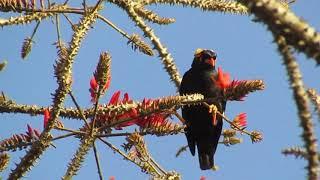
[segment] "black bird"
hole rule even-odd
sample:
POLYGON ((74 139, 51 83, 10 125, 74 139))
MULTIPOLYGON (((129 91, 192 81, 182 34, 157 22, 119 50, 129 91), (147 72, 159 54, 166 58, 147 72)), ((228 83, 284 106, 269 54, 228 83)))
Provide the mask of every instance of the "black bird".
MULTIPOLYGON (((197 146, 200 168, 203 170, 211 169, 214 165, 214 161, 213 157, 215 153, 218 144, 222 129, 223 124, 222 116, 217 115, 213 124, 213 114, 209 112, 209 108, 202 104, 201 105, 191 106, 186 106, 182 108, 182 115, 186 122, 186 126, 185 133, 190 151, 193 156, 195 155, 195 147, 197 146)), ((206 98, 210 98, 215 99, 207 103, 211 105, 214 104, 221 113, 225 112, 226 101, 221 99, 222 95, 222 90, 218 87, 214 78, 217 74, 215 70, 216 53, 211 50, 207 50, 197 49, 195 53, 191 68, 184 74, 179 91, 180 95, 198 93, 202 94, 206 98)))

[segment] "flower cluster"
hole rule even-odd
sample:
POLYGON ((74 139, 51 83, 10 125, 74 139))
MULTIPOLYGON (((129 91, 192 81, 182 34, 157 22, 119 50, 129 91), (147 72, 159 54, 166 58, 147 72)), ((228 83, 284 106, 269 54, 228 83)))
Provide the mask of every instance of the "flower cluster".
POLYGON ((40 132, 36 129, 32 128, 28 123, 27 127, 27 131, 23 134, 24 133, 19 134, 15 134, 10 137, 1 141, 0 142, 0 151, 7 151, 11 150, 14 151, 18 149, 22 149, 27 147, 29 142, 30 143, 33 142, 39 139, 40 137, 40 132))
POLYGON ((94 75, 90 81, 90 89, 89 89, 91 96, 91 101, 96 103, 98 94, 99 94, 99 96, 105 93, 108 88, 109 88, 111 80, 110 66, 111 62, 111 56, 106 52, 100 54, 100 58, 97 66, 94 75))
POLYGON ((223 72, 222 68, 220 67, 219 66, 217 76, 217 80, 216 82, 217 86, 221 89, 225 89, 229 87, 230 85, 230 74, 226 72, 223 72))
MULTIPOLYGON (((211 80, 221 91, 222 98, 226 101, 243 101, 246 96, 251 92, 264 89, 264 84, 262 80, 232 80, 229 73, 223 71, 220 66, 216 75, 212 76, 211 80)), ((226 120, 231 124, 231 129, 224 130, 222 134, 224 138, 223 143, 226 145, 232 145, 237 144, 242 142, 242 139, 236 137, 236 132, 238 131, 242 133, 248 134, 251 138, 252 142, 258 142, 262 140, 262 135, 260 132, 256 131, 249 132, 244 130, 247 126, 247 113, 240 113, 235 117, 233 121, 226 120)), ((209 112, 213 114, 213 118, 217 114, 211 106, 209 108, 209 112)), ((226 118, 223 114, 222 117, 226 118)))
POLYGON ((244 97, 251 92, 264 89, 264 84, 262 80, 232 80, 231 82, 230 74, 226 72, 223 72, 222 68, 218 67, 218 72, 216 76, 212 77, 212 79, 222 91, 223 93, 223 97, 225 100, 229 100, 234 101, 232 100, 239 101, 243 101, 244 97))
MULTIPOLYGON (((173 132, 181 127, 176 124, 172 123, 168 121, 169 114, 165 112, 152 113, 148 114, 143 114, 142 111, 147 109, 154 108, 156 100, 144 99, 138 107, 134 108, 127 112, 114 116, 111 114, 102 115, 98 117, 98 122, 101 126, 104 124, 109 124, 124 121, 118 124, 114 127, 116 130, 120 130, 124 127, 135 125, 140 126, 141 130, 150 131, 156 133, 160 133, 173 132)), ((117 90, 112 96, 109 101, 108 105, 110 106, 114 105, 115 106, 121 104, 130 104, 134 102, 132 100, 127 93, 124 94, 122 99, 120 98, 121 92, 117 90)))
POLYGON ((246 113, 241 113, 239 114, 234 118, 233 123, 235 125, 238 127, 242 128, 242 129, 246 128, 247 124, 247 117, 246 113))

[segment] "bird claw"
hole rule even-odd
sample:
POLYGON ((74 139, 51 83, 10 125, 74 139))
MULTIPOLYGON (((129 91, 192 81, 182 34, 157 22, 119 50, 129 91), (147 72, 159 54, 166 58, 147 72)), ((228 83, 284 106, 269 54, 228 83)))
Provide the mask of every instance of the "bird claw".
POLYGON ((219 166, 215 165, 212 165, 214 166, 210 169, 213 171, 218 171, 219 170, 219 166))
POLYGON ((209 113, 216 113, 218 109, 217 108, 216 106, 212 104, 213 105, 209 105, 208 109, 209 107, 209 113))
POLYGON ((212 113, 212 120, 213 126, 216 126, 217 124, 216 117, 216 113, 218 110, 216 106, 212 104, 213 105, 209 105, 208 109, 209 107, 209 113, 212 113))

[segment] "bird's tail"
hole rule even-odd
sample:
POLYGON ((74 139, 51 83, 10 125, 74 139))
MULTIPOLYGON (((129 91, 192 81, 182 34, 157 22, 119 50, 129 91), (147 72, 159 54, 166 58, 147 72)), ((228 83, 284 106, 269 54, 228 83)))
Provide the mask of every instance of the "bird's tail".
POLYGON ((197 146, 198 150, 198 154, 200 167, 201 170, 206 170, 211 169, 214 165, 213 155, 213 151, 211 147, 206 143, 198 143, 197 146))

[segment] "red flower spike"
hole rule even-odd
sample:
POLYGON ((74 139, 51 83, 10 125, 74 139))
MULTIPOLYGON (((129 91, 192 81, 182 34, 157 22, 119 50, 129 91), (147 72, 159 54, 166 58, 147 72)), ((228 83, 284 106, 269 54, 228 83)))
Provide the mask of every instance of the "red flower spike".
POLYGON ((205 176, 201 176, 200 179, 201 180, 206 180, 206 177, 205 176))
POLYGON ((44 122, 43 120, 44 124, 44 128, 46 128, 47 125, 50 118, 50 113, 48 109, 45 109, 44 112, 44 122))
POLYGON ((147 102, 146 98, 144 98, 141 104, 144 110, 146 108, 146 104, 147 102))
POLYGON ((144 128, 152 126, 153 127, 157 127, 167 124, 167 120, 165 119, 165 115, 163 114, 152 114, 152 115, 141 118, 139 118, 136 122, 136 124, 140 127, 144 128))
POLYGON ((38 139, 39 137, 40 139, 40 134, 42 134, 38 131, 40 130, 34 129, 34 133, 38 139))
POLYGON ((126 122, 121 124, 114 128, 117 130, 122 130, 122 127, 125 127, 130 126, 136 124, 135 120, 131 120, 133 121, 126 122))
POLYGON ((90 81, 90 88, 89 90, 91 98, 91 102, 95 102, 96 100, 96 92, 98 88, 98 85, 94 76, 90 81))
MULTIPOLYGON (((228 87, 228 88, 233 89, 231 88, 236 88, 238 86, 242 83, 246 81, 247 80, 233 80, 228 87)), ((240 101, 244 101, 244 98, 247 96, 242 96, 244 97, 241 97, 235 100, 240 101)))
POLYGON ((246 127, 247 125, 247 114, 245 113, 241 113, 237 115, 233 122, 242 128, 246 127))
POLYGON ((107 81, 103 89, 104 93, 110 86, 111 80, 111 76, 110 75, 107 77, 107 81))
POLYGON ((98 89, 98 85, 94 76, 90 81, 90 87, 91 89, 96 91, 98 89))
POLYGON ((131 109, 129 112, 129 116, 132 118, 134 118, 138 116, 138 111, 135 109, 131 109))
POLYGON ((143 109, 147 109, 151 103, 152 102, 151 99, 148 99, 144 98, 141 104, 141 106, 143 109))
POLYGON ((130 99, 128 93, 125 93, 123 98, 122 103, 126 103, 130 101, 130 99))
POLYGON ((28 132, 26 132, 28 136, 32 137, 34 133, 33 134, 33 129, 28 123, 27 126, 28 132))
POLYGON ((109 105, 117 105, 119 102, 120 94, 121 92, 120 91, 116 91, 112 96, 109 102, 109 105))
POLYGON ((225 89, 226 88, 231 84, 230 79, 230 75, 229 73, 225 73, 221 70, 223 69, 219 67, 218 70, 217 82, 216 82, 218 87, 221 89, 225 89))

